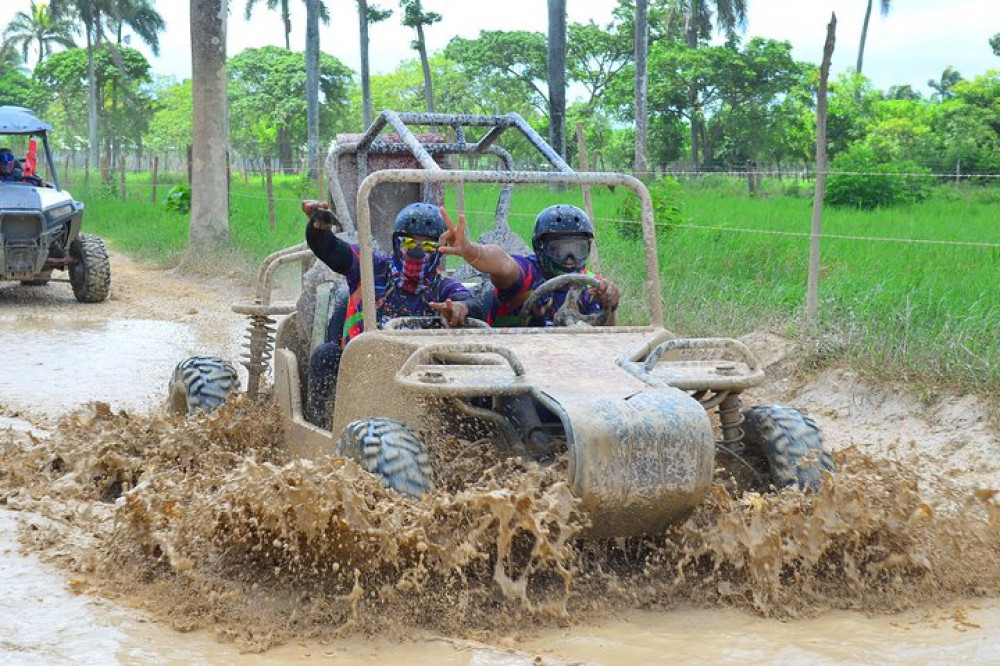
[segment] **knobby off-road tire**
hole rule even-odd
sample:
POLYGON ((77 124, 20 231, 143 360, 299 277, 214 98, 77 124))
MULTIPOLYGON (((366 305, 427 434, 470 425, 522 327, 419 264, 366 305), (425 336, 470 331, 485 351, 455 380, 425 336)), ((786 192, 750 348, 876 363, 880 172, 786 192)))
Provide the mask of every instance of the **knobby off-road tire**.
POLYGON ((69 277, 76 299, 81 302, 91 303, 104 301, 109 294, 111 279, 110 263, 106 247, 102 239, 95 235, 89 234, 81 234, 71 244, 69 250, 70 256, 78 261, 69 268, 69 277))
POLYGON ((431 466, 422 443, 404 423, 388 419, 371 418, 352 422, 346 426, 337 443, 338 453, 359 463, 366 471, 381 477, 387 486, 406 496, 418 498, 433 488, 431 466))
POLYGON ((835 469, 832 458, 822 441, 819 431, 814 421, 796 409, 776 405, 754 407, 745 412, 744 441, 749 447, 757 449, 765 458, 774 484, 779 487, 797 485, 800 489, 817 490, 821 485, 824 472, 834 473, 835 469))
POLYGON ((236 369, 229 363, 220 358, 211 356, 193 356, 182 361, 176 366, 169 385, 169 403, 170 411, 175 414, 192 414, 199 410, 210 412, 224 403, 230 394, 238 390, 240 383, 236 369))

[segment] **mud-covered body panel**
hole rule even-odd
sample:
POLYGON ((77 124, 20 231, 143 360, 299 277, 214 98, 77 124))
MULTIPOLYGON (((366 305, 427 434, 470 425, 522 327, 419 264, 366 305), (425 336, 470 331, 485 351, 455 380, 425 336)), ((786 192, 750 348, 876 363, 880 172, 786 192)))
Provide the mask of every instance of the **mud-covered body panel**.
POLYGON ((451 396, 465 398, 528 393, 558 416, 565 429, 571 487, 593 521, 588 535, 598 537, 657 533, 688 514, 704 496, 710 484, 714 454, 714 440, 710 421, 700 404, 685 392, 669 387, 652 387, 620 367, 623 361, 643 352, 662 330, 647 328, 579 328, 571 329, 519 329, 440 331, 379 331, 358 336, 344 349, 333 424, 334 434, 358 419, 391 418, 428 430, 453 429, 455 425, 441 422, 453 413, 429 406, 436 400, 451 396), (426 351, 445 350, 432 363, 426 351), (414 367, 410 359, 427 361, 414 367), (504 356, 489 349, 503 350, 504 356))

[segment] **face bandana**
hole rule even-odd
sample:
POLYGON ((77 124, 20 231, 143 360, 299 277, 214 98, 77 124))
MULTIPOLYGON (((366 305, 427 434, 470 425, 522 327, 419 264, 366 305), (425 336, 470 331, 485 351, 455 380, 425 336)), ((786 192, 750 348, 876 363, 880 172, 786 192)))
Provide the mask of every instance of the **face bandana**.
POLYGON ((393 239, 394 243, 394 251, 391 266, 392 278, 397 288, 408 293, 419 293, 427 289, 433 279, 440 271, 440 263, 441 255, 437 251, 425 252, 420 243, 401 243, 405 238, 397 236, 393 239), (403 245, 417 245, 411 249, 403 249, 403 245))

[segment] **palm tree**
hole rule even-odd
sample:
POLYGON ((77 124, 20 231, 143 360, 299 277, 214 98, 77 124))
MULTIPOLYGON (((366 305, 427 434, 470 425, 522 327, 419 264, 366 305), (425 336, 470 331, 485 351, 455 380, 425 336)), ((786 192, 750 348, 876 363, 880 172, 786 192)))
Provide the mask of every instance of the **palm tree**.
POLYGON ((192 141, 191 206, 189 228, 189 246, 205 247, 228 240, 228 195, 227 166, 228 128, 226 42, 227 0, 190 0, 190 31, 192 55, 192 141))
MULTIPOLYGON (((873 0, 868 0, 865 16, 863 23, 859 48, 856 67, 856 71, 860 74, 862 70, 863 59, 869 23, 873 5, 873 0)), ((891 0, 880 0, 880 10, 883 17, 887 16, 891 8, 891 0)))
POLYGON ((52 53, 54 45, 70 48, 76 47, 72 36, 77 30, 72 21, 65 18, 54 16, 47 4, 38 4, 32 0, 28 12, 18 12, 4 31, 5 43, 14 48, 20 48, 24 61, 28 60, 28 53, 32 45, 36 43, 38 58, 36 66, 52 53))
POLYGON ((937 91, 937 96, 943 100, 952 98, 954 94, 951 89, 958 83, 964 79, 959 72, 949 65, 943 71, 939 82, 929 78, 927 85, 937 91))
POLYGON ((548 25, 547 62, 548 70, 550 143, 554 151, 565 158, 565 137, 564 126, 566 107, 565 95, 566 85, 566 0, 548 0, 548 25))
POLYGON ((371 124, 373 115, 371 99, 369 61, 369 45, 368 28, 369 24, 382 21, 392 16, 392 10, 384 9, 368 4, 367 0, 357 0, 359 20, 360 43, 361 53, 361 80, 363 115, 363 122, 365 129, 371 124))
POLYGON ((434 113, 434 105, 433 90, 424 34, 424 27, 439 22, 442 18, 440 14, 433 12, 425 12, 422 8, 421 0, 400 0, 400 6, 403 10, 402 25, 416 29, 417 39, 412 43, 412 47, 417 50, 420 57, 424 79, 426 111, 434 113))
POLYGON ((648 169, 646 157, 647 149, 648 107, 647 97, 648 87, 647 62, 648 50, 648 0, 636 0, 635 9, 634 49, 635 67, 635 114, 636 118, 634 171, 640 178, 648 169))
MULTIPOLYGON (((672 14, 680 13, 684 22, 685 43, 692 49, 696 49, 701 41, 710 38, 713 28, 717 31, 725 34, 730 38, 735 37, 737 33, 745 30, 748 4, 748 0, 714 0, 714 27, 712 11, 708 0, 672 0, 670 10, 672 14)), ((689 95, 691 126, 691 146, 692 162, 697 166, 699 158, 698 146, 702 123, 700 110, 698 106, 698 90, 692 85, 689 95)))
MULTIPOLYGON (((291 50, 290 45, 290 33, 291 29, 290 10, 290 5, 289 0, 265 0, 267 11, 273 11, 280 7, 285 39, 285 46, 286 50, 291 50)), ((319 4, 319 15, 324 25, 329 25, 329 13, 325 3, 321 1, 319 4)), ((250 20, 253 10, 259 0, 246 0, 244 16, 245 20, 250 20)), ((308 0, 307 1, 307 11, 308 9, 308 0)))
POLYGON ((88 86, 89 96, 88 113, 89 165, 96 168, 98 161, 98 121, 97 98, 94 56, 94 49, 107 40, 105 35, 106 25, 115 27, 115 32, 120 32, 122 24, 128 25, 151 49, 158 56, 158 33, 165 28, 165 23, 153 6, 152 0, 50 0, 50 10, 53 17, 64 18, 75 16, 84 28, 88 58, 88 86))

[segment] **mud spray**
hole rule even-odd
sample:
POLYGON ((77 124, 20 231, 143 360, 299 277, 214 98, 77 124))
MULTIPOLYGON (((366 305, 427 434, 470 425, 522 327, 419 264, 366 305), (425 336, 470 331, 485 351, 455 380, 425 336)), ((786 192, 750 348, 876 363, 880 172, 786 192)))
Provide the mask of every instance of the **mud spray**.
POLYGON ((631 608, 665 608, 681 601, 707 607, 733 607, 777 618, 811 616, 833 608, 887 613, 923 603, 1000 594, 1000 526, 995 491, 971 491, 944 477, 919 477, 898 463, 872 459, 852 449, 838 454, 839 475, 812 495, 795 491, 741 492, 721 473, 709 497, 687 521, 664 534, 642 539, 583 541, 576 538, 587 521, 565 483, 565 460, 546 467, 493 458, 488 444, 446 440, 433 445, 439 489, 419 501, 405 500, 349 461, 331 458, 313 462, 287 460, 279 447, 281 432, 276 411, 238 398, 211 415, 183 419, 115 412, 99 403, 65 418, 48 437, 10 431, 0 434, 0 501, 43 517, 24 529, 21 541, 73 572, 72 589, 96 592, 143 609, 179 630, 208 629, 248 650, 264 650, 292 639, 379 634, 402 637, 427 629, 462 638, 488 637, 536 624, 567 624, 589 615, 631 608))

